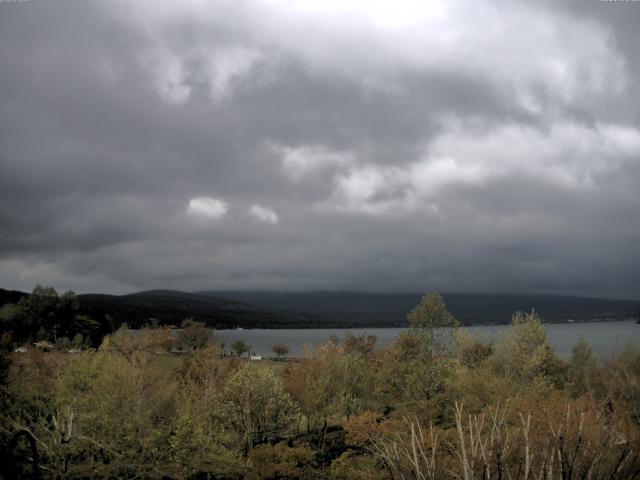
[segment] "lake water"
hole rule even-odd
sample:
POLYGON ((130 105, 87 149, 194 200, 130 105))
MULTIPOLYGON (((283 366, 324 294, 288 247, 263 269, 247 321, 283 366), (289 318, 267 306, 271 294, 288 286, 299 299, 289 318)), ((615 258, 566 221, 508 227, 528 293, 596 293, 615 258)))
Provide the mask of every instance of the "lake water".
MULTIPOLYGON (((217 330, 218 334, 223 336, 228 349, 233 341, 240 339, 251 345, 251 352, 265 356, 274 356, 270 348, 276 344, 287 344, 290 348, 289 356, 302 356, 306 348, 312 348, 327 341, 331 335, 336 335, 340 338, 344 338, 345 333, 376 335, 378 339, 377 344, 382 345, 394 340, 405 328, 368 328, 366 329, 257 329, 235 330, 217 330)), ((582 339, 590 343, 595 353, 603 360, 619 353, 630 340, 640 341, 640 326, 633 321, 611 321, 609 322, 598 322, 563 324, 545 324, 548 334, 550 343, 559 357, 563 359, 570 359, 572 347, 582 339)), ((496 340, 506 331, 507 325, 498 326, 481 326, 461 327, 475 335, 479 335, 487 339, 496 340)))

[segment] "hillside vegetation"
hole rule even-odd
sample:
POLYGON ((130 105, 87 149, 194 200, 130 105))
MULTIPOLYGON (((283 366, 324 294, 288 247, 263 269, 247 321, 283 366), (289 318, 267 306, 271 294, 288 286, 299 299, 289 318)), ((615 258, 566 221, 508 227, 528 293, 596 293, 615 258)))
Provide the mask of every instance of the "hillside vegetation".
MULTIPOLYGON (((222 297, 237 301, 290 312, 314 315, 329 323, 337 323, 344 327, 361 326, 405 326, 406 312, 420 301, 421 294, 383 294, 356 292, 314 292, 302 293, 210 291, 200 293, 214 297, 222 297)), ((634 301, 550 295, 480 294, 442 294, 446 304, 462 325, 481 324, 506 324, 510 322, 513 312, 535 309, 546 322, 557 322, 572 319, 578 321, 613 319, 619 320, 637 316, 640 312, 640 302, 634 301)))
POLYGON ((0 447, 6 454, 1 467, 4 478, 24 478, 36 471, 45 479, 125 478, 148 479, 465 479, 631 479, 640 477, 640 347, 631 342, 619 356, 598 364, 587 342, 578 342, 568 363, 557 358, 549 345, 545 329, 537 313, 516 313, 503 337, 493 343, 463 333, 439 294, 425 295, 406 315, 408 330, 387 346, 377 348, 375 335, 335 337, 300 359, 285 362, 287 346, 273 345, 279 361, 250 361, 244 345, 231 345, 238 355, 224 356, 222 340, 203 324, 190 320, 176 337, 165 327, 145 328, 135 333, 124 326, 100 339, 99 348, 73 354, 29 348, 23 353, 9 353, 6 336, 0 364, 0 447))
MULTIPOLYGON (((125 295, 84 294, 80 296, 68 291, 61 295, 50 288, 36 287, 31 294, 0 289, 0 327, 3 331, 12 330, 19 334, 17 339, 43 340, 40 323, 61 323, 51 326, 50 337, 60 337, 53 329, 69 325, 67 335, 87 334, 96 341, 125 323, 132 328, 140 328, 147 325, 180 325, 185 319, 193 319, 216 329, 243 328, 324 328, 401 327, 405 325, 406 312, 420 300, 420 295, 408 294, 391 295, 347 292, 277 293, 255 292, 210 292, 190 293, 168 290, 154 290, 125 295), (79 314, 96 322, 91 332, 72 326, 79 314), (66 307, 53 311, 41 311, 54 308, 52 298, 56 296, 65 299, 66 307)), ((536 310, 545 322, 565 321, 571 319, 576 321, 625 319, 639 315, 640 307, 638 302, 617 300, 542 295, 484 295, 450 294, 443 296, 450 309, 462 325, 509 323, 513 312, 536 310)))

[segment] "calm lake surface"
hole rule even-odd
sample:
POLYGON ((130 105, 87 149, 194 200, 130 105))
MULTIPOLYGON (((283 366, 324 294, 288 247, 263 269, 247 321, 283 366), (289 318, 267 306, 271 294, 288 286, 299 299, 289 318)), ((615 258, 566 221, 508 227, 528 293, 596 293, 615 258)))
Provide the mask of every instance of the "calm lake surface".
MULTIPOLYGON (((312 349, 316 346, 326 342, 332 334, 344 339, 344 333, 376 335, 380 346, 390 342, 406 329, 400 328, 368 328, 366 329, 257 329, 235 330, 218 330, 217 333, 223 336, 228 350, 230 344, 237 339, 242 339, 251 346, 251 352, 265 356, 274 356, 270 348, 278 342, 290 346, 290 356, 303 356, 306 347, 312 349)), ((603 360, 619 353, 630 340, 640 341, 640 326, 633 321, 624 321, 597 322, 564 324, 545 324, 551 344, 560 358, 570 359, 572 347, 583 338, 590 343, 595 353, 603 360)), ((462 327, 467 331, 491 340, 497 340, 509 326, 501 325, 499 326, 480 326, 462 327)))

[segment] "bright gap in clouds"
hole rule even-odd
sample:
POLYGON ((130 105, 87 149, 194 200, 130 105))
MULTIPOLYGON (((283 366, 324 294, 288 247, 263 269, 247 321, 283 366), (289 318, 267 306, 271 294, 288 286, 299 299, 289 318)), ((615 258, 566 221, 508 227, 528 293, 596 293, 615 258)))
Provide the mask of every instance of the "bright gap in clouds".
POLYGON ((271 209, 256 204, 250 207, 249 212, 252 216, 258 220, 266 223, 277 224, 279 220, 277 213, 271 209))
POLYGON ((291 11, 309 14, 317 16, 346 16, 351 18, 368 20, 374 24, 384 28, 400 28, 441 19, 446 15, 447 3, 440 0, 427 1, 423 0, 318 0, 311 1, 307 0, 289 0, 285 2, 278 0, 273 0, 269 3, 286 11, 291 11))
POLYGON ((222 200, 209 197, 198 197, 190 200, 187 209, 187 213, 194 216, 204 217, 212 219, 218 219, 224 216, 228 211, 228 204, 222 200))

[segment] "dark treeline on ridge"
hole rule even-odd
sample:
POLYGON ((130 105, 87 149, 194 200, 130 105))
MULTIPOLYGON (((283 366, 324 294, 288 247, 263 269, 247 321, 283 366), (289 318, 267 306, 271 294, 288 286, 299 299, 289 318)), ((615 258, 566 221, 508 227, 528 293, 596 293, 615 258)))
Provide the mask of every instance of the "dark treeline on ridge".
MULTIPOLYGON (((237 301, 290 312, 316 315, 331 323, 342 323, 343 327, 360 326, 404 326, 406 321, 406 312, 419 302, 421 297, 420 293, 394 294, 385 294, 361 292, 337 292, 323 291, 300 293, 245 291, 210 291, 201 293, 216 297, 222 297, 237 301)), ((566 321, 568 319, 579 321, 614 319, 625 319, 637 316, 640 312, 640 302, 627 300, 618 300, 551 295, 497 294, 478 294, 444 293, 442 295, 448 307, 462 325, 483 324, 506 324, 510 322, 513 312, 535 309, 546 322, 566 321)))
MULTIPOLYGON (((125 295, 84 294, 76 295, 72 292, 59 293, 49 287, 36 287, 31 294, 0 289, 0 318, 4 330, 13 330, 19 338, 36 337, 41 327, 36 325, 42 316, 50 324, 52 337, 72 337, 77 333, 87 336, 95 343, 105 334, 112 332, 125 322, 130 328, 140 328, 147 325, 169 325, 178 326, 186 319, 193 319, 215 329, 241 328, 326 328, 401 327, 405 325, 406 312, 420 300, 419 294, 380 294, 349 292, 272 293, 264 292, 209 292, 189 293, 167 290, 154 290, 125 295), (91 319, 95 325, 79 325, 91 319), (53 330, 61 328, 69 330, 62 333, 53 330), (17 321, 16 328, 10 325, 17 321)), ((545 322, 625 319, 637 316, 640 309, 638 302, 629 301, 544 295, 447 294, 443 296, 450 309, 462 325, 481 324, 509 324, 513 312, 535 309, 545 322)))

